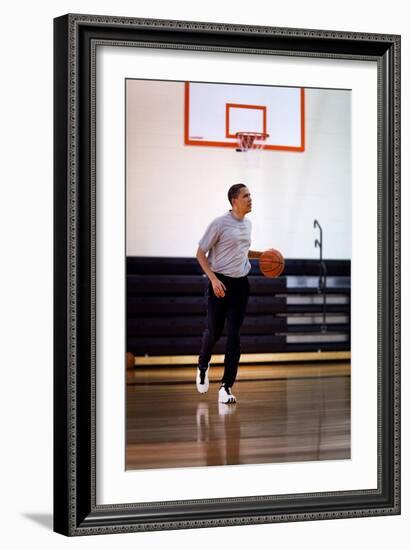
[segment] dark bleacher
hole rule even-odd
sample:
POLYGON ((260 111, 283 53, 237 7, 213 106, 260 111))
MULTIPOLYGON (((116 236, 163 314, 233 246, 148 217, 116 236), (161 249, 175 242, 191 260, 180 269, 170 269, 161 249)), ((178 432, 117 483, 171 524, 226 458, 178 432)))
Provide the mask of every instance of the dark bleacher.
MULTIPOLYGON (((281 278, 269 279, 261 275, 256 260, 252 260, 252 268, 249 276, 251 291, 245 320, 241 332, 242 353, 306 352, 311 351, 348 351, 350 347, 350 260, 325 260, 327 270, 326 309, 326 323, 323 325, 323 297, 318 291, 319 263, 314 260, 293 260, 286 260, 286 266, 281 278)), ((196 355, 199 351, 206 311, 205 292, 208 281, 195 258, 151 258, 127 257, 127 350, 137 356, 196 355)), ((217 344, 214 353, 224 353, 225 343, 225 332, 217 344)))

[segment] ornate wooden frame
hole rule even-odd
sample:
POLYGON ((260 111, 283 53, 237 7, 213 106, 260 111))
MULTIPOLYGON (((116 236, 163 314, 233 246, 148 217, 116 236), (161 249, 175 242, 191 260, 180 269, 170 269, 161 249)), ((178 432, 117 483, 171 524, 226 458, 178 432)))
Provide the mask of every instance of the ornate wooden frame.
POLYGON ((170 21, 82 15, 66 15, 55 20, 55 96, 55 169, 55 347, 54 530, 68 536, 292 521, 400 514, 400 36, 178 21, 170 21), (101 42, 130 47, 151 47, 312 57, 344 58, 378 62, 378 420, 378 489, 325 493, 234 498, 105 506, 96 505, 95 398, 96 367, 95 360, 95 242, 95 99, 96 45, 101 42))

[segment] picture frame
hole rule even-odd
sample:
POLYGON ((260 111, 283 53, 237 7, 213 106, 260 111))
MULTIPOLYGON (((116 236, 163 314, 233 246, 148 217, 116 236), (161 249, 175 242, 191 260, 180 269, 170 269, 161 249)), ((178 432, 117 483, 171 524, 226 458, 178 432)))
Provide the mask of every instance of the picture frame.
POLYGON ((400 514, 400 36, 390 35, 179 21, 154 20, 120 17, 69 14, 54 19, 54 531, 68 536, 211 527, 400 514), (377 398, 378 402, 378 484, 377 488, 322 492, 243 496, 224 498, 139 502, 137 493, 135 503, 98 504, 96 500, 97 479, 96 414, 96 322, 99 312, 96 302, 96 243, 99 238, 96 229, 96 80, 96 49, 101 43, 130 48, 149 47, 209 52, 275 55, 303 58, 343 59, 375 62, 377 66, 377 184, 378 302, 377 398))

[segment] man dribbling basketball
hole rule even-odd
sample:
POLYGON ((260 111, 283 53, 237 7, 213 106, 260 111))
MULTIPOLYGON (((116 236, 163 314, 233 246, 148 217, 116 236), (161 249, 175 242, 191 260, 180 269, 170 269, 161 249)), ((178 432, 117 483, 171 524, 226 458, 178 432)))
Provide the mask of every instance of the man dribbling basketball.
POLYGON ((251 251, 251 222, 244 217, 253 209, 250 191, 244 184, 235 184, 228 190, 228 198, 232 208, 225 214, 213 220, 200 241, 196 256, 201 267, 209 279, 207 291, 207 326, 203 333, 196 380, 199 393, 206 393, 209 387, 208 369, 213 347, 222 335, 225 322, 227 321, 227 339, 224 364, 224 372, 218 396, 219 403, 235 403, 236 399, 231 390, 236 379, 240 354, 240 329, 244 319, 249 293, 249 282, 247 276, 251 268, 250 259, 259 258, 263 252, 251 251))

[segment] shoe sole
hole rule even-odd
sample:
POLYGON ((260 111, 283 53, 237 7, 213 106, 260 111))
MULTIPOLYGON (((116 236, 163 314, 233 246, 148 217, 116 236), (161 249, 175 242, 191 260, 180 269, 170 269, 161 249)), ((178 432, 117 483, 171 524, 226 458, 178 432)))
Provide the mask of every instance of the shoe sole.
POLYGON ((235 404, 237 402, 235 398, 233 397, 227 400, 224 400, 220 398, 218 400, 219 403, 226 404, 235 404))

